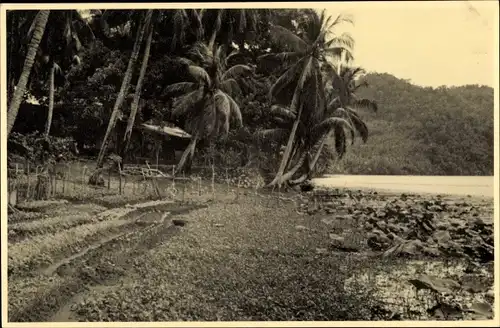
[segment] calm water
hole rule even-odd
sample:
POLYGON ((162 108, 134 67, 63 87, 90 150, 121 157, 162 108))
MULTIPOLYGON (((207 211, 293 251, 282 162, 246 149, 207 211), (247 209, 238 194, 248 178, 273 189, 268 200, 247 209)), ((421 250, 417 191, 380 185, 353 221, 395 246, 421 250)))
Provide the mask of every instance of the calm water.
POLYGON ((323 186, 334 187, 365 188, 416 193, 426 193, 458 195, 484 196, 494 198, 494 177, 474 176, 380 176, 358 175, 327 175, 322 178, 314 179, 315 184, 323 186))

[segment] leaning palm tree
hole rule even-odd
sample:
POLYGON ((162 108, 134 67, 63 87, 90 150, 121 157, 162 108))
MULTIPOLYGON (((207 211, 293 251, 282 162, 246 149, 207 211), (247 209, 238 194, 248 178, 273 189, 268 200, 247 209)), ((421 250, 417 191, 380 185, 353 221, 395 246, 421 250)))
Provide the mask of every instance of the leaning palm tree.
MULTIPOLYGON (((123 138, 122 157, 127 151, 129 145, 133 127, 138 110, 141 93, 147 67, 148 63, 149 57, 153 34, 154 28, 154 20, 148 23, 148 36, 146 42, 140 71, 130 112, 125 133, 123 138)), ((149 19, 153 19, 150 16, 149 19)))
MULTIPOLYGON (((345 117, 333 115, 331 116, 325 116, 316 123, 312 125, 299 121, 296 132, 296 140, 291 154, 291 158, 282 177, 282 183, 294 184, 302 182, 309 178, 320 155, 327 137, 333 133, 335 138, 335 150, 341 158, 346 151, 346 144, 347 136, 346 131, 353 135, 355 127, 345 117)), ((277 143, 280 148, 284 146, 286 142, 286 138, 292 129, 296 121, 296 114, 286 108, 276 105, 271 108, 270 114, 278 128, 267 129, 259 131, 256 135, 258 143, 267 142, 271 141, 277 143)))
POLYGON ((155 25, 160 29, 171 29, 170 46, 170 50, 174 51, 178 45, 182 45, 186 40, 186 26, 193 26, 191 31, 195 36, 197 40, 201 39, 203 28, 201 24, 201 18, 199 12, 195 9, 173 9, 171 10, 157 11, 149 24, 148 35, 145 47, 140 71, 130 112, 126 129, 123 140, 122 155, 125 155, 129 145, 132 131, 139 107, 139 103, 143 84, 148 63, 155 25))
POLYGON ((14 124, 24 95, 26 91, 26 88, 33 64, 34 64, 39 45, 43 37, 50 12, 48 9, 39 11, 34 20, 30 29, 32 32, 31 40, 29 44, 22 72, 11 100, 7 115, 7 136, 9 136, 14 124))
POLYGON ((237 65, 227 68, 227 62, 231 55, 226 57, 221 46, 211 48, 203 43, 196 43, 189 53, 198 64, 186 58, 181 59, 186 65, 190 76, 194 79, 194 82, 183 82, 172 84, 165 89, 165 94, 182 93, 180 97, 175 100, 172 113, 172 117, 183 117, 187 120, 185 128, 191 135, 190 143, 184 152, 177 166, 178 173, 182 170, 187 160, 193 158, 197 142, 202 139, 214 137, 222 133, 228 134, 230 126, 230 120, 233 119, 238 125, 242 127, 242 116, 239 106, 233 97, 241 92, 237 78, 252 72, 252 68, 246 65, 237 65))
MULTIPOLYGON (((356 132, 364 143, 368 141, 368 127, 359 114, 359 110, 366 109, 376 112, 379 109, 377 103, 372 100, 364 98, 360 98, 355 94, 360 88, 369 86, 366 81, 359 78, 366 72, 360 67, 351 67, 343 64, 339 64, 333 67, 328 65, 326 71, 332 74, 325 84, 326 106, 324 121, 333 118, 341 118, 347 121, 352 128, 350 129, 352 144, 355 139, 356 132)), ((316 154, 308 161, 308 167, 305 168, 305 173, 299 178, 289 182, 294 183, 298 183, 311 178, 319 158, 322 154, 325 144, 333 132, 335 139, 335 147, 341 158, 344 153, 346 148, 346 138, 343 132, 335 128, 334 130, 323 135, 310 144, 315 145, 308 150, 316 154)))
POLYGON ((335 20, 325 15, 325 11, 318 15, 314 10, 307 14, 306 19, 302 22, 297 35, 282 26, 273 26, 270 34, 275 44, 284 50, 279 53, 267 54, 260 57, 262 61, 279 59, 287 67, 272 87, 269 94, 271 99, 282 105, 289 106, 291 111, 296 117, 293 124, 283 156, 275 178, 268 186, 281 185, 283 181, 282 177, 290 159, 294 147, 294 142, 299 122, 317 122, 323 115, 325 101, 321 71, 322 65, 330 58, 338 58, 344 53, 347 60, 352 58, 350 50, 353 46, 354 40, 347 34, 337 35, 333 34, 332 29, 342 22, 352 22, 348 17, 338 16, 335 20), (304 107, 307 112, 303 118, 304 107))
POLYGON ((143 37, 148 24, 151 20, 153 10, 148 10, 145 18, 140 23, 139 28, 128 65, 122 83, 120 90, 114 105, 108 125, 97 160, 97 171, 90 177, 89 182, 92 184, 96 183, 99 175, 99 169, 101 169, 104 163, 104 156, 108 146, 112 132, 116 124, 120 111, 122 105, 128 92, 129 87, 136 61, 137 61, 143 37))

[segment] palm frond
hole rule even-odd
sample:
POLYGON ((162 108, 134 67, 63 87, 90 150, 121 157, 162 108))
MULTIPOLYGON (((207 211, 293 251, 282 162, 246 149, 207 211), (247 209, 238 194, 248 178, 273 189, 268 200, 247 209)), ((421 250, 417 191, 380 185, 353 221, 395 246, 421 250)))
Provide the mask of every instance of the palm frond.
POLYGON ((193 109, 195 105, 203 99, 203 88, 198 88, 200 89, 195 90, 184 95, 176 99, 173 105, 172 116, 175 117, 181 116, 193 109))
POLYGON ((229 100, 227 96, 222 91, 218 90, 214 95, 214 100, 216 112, 220 114, 222 118, 224 130, 226 134, 229 132, 229 123, 231 108, 229 100))
POLYGON ((284 66, 288 66, 304 57, 307 53, 299 51, 300 52, 287 52, 273 53, 261 55, 257 58, 259 64, 265 64, 263 65, 269 64, 279 66, 283 65, 284 66), (281 65, 276 65, 277 62, 281 65))
POLYGON ((175 83, 168 86, 164 89, 163 95, 166 96, 177 93, 186 93, 192 91, 196 84, 192 82, 178 82, 180 83, 175 83))
POLYGON ((285 71, 272 86, 269 92, 269 99, 275 98, 280 92, 294 83, 300 76, 301 70, 303 66, 305 59, 301 59, 285 71))
POLYGON ((294 121, 296 118, 296 114, 291 111, 288 109, 278 105, 273 105, 271 108, 270 114, 274 116, 278 116, 288 121, 294 121))
POLYGON ((350 123, 345 119, 338 117, 329 117, 324 120, 320 123, 314 126, 311 131, 311 140, 315 143, 323 137, 330 133, 333 130, 342 129, 346 128, 352 131, 354 129, 350 123))
POLYGON ((354 25, 354 21, 352 17, 348 15, 343 15, 341 14, 337 16, 337 18, 326 28, 329 30, 342 23, 349 23, 353 25, 354 25))
POLYGON ((279 144, 285 144, 288 138, 290 133, 288 129, 279 128, 276 128, 272 129, 265 129, 257 131, 254 135, 257 143, 262 144, 266 143, 275 142, 279 144))
POLYGON ((205 69, 199 66, 191 65, 188 68, 188 70, 189 74, 196 80, 201 83, 203 83, 208 86, 212 85, 211 84, 211 80, 209 75, 205 69))
POLYGON ((306 50, 308 46, 307 42, 289 30, 284 27, 277 25, 273 25, 270 32, 271 40, 279 47, 285 49, 289 49, 289 50, 298 52, 306 50))
POLYGON ((220 86, 221 90, 230 95, 235 95, 239 96, 243 93, 237 81, 233 78, 229 79, 227 79, 222 82, 220 86))
POLYGON ((234 118, 239 128, 243 126, 242 114, 239 106, 236 102, 230 95, 226 94, 225 94, 229 102, 230 106, 230 114, 232 118, 234 118))
POLYGON ((246 65, 239 64, 233 66, 223 73, 221 80, 223 81, 230 78, 234 78, 240 76, 254 72, 253 71, 253 70, 250 66, 246 65))

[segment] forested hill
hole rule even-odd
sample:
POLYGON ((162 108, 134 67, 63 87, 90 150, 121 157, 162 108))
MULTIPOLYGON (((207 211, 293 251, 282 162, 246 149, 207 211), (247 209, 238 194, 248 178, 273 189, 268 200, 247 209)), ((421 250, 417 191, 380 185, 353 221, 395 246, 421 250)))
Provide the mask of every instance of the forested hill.
POLYGON ((493 175, 494 151, 493 123, 494 93, 493 89, 486 86, 470 85, 458 87, 421 87, 388 74, 368 73, 364 78, 370 86, 359 90, 359 96, 375 100, 379 106, 378 113, 362 112, 370 131, 370 137, 365 145, 358 141, 349 149, 344 158, 331 169, 331 173, 374 174, 446 175, 493 175))

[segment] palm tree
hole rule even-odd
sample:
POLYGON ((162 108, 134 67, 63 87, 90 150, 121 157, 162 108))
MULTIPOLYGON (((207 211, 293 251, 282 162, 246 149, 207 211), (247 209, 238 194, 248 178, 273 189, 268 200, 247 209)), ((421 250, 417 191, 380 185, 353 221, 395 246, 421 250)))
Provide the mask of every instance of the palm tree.
POLYGON ((64 75, 61 68, 57 63, 53 62, 51 65, 49 76, 49 98, 48 113, 46 121, 45 130, 44 134, 46 137, 49 136, 52 120, 54 104, 55 81, 55 77, 57 73, 58 76, 64 76, 64 75))
MULTIPOLYGON (((318 159, 327 136, 334 132, 335 140, 335 150, 341 158, 346 150, 346 130, 352 133, 354 128, 348 120, 339 116, 326 116, 313 125, 307 125, 301 121, 297 124, 296 139, 291 155, 291 159, 286 167, 287 171, 282 175, 282 183, 290 182, 292 184, 302 182, 310 176, 318 159), (291 180, 297 173, 302 171, 302 175, 294 180, 291 180), (314 159, 311 155, 316 152, 314 159)), ((286 137, 297 121, 295 114, 287 108, 275 105, 271 109, 270 113, 278 127, 271 129, 262 130, 257 133, 257 142, 262 142, 262 139, 269 141, 273 140, 280 146, 285 145, 286 137)))
POLYGON ((26 90, 26 86, 35 60, 39 45, 43 37, 50 12, 48 9, 39 11, 34 20, 30 29, 32 32, 31 40, 29 44, 25 61, 21 75, 11 100, 7 116, 7 136, 9 136, 15 122, 19 109, 21 103, 26 90))
POLYGON ((338 58, 344 53, 347 60, 352 58, 350 50, 355 42, 347 33, 337 36, 332 33, 332 29, 342 22, 352 22, 348 17, 338 16, 332 23, 332 17, 326 17, 324 10, 319 16, 315 11, 307 13, 305 21, 300 22, 299 32, 295 34, 282 26, 273 26, 270 34, 277 45, 282 48, 284 52, 262 55, 261 60, 280 59, 287 67, 272 87, 269 94, 270 98, 275 100, 280 104, 290 106, 290 111, 294 114, 295 118, 283 156, 275 178, 268 186, 280 185, 284 182, 282 177, 290 159, 294 147, 294 141, 299 122, 304 121, 308 125, 313 125, 319 118, 323 117, 325 99, 321 71, 322 66, 329 57, 338 58), (301 117, 305 106, 306 108, 307 116, 301 117))
POLYGON ((91 184, 96 182, 99 173, 99 169, 101 169, 104 163, 104 155, 107 149, 110 140, 111 134, 116 124, 119 115, 120 109, 124 101, 127 91, 129 88, 135 64, 138 58, 141 45, 144 33, 147 26, 147 23, 151 21, 151 17, 154 11, 150 9, 147 12, 145 19, 141 20, 131 56, 123 79, 121 87, 113 108, 106 132, 101 147, 97 160, 97 171, 91 176, 89 181, 91 184))
MULTIPOLYGON (((368 140, 368 128, 357 111, 364 108, 377 111, 378 107, 375 101, 358 97, 355 93, 362 87, 368 86, 367 82, 358 78, 366 71, 359 67, 351 67, 340 64, 336 66, 325 65, 326 71, 333 76, 327 76, 325 85, 326 107, 322 120, 311 128, 302 129, 298 134, 303 140, 305 156, 299 152, 303 160, 302 175, 298 178, 288 181, 292 184, 300 183, 311 178, 316 164, 328 139, 333 132, 335 140, 335 147, 340 159, 346 151, 346 137, 344 127, 351 133, 352 144, 354 142, 356 131, 364 143, 368 140)), ((278 116, 282 127, 289 131, 293 123, 294 116, 289 110, 276 107, 271 113, 278 116)), ((283 180, 286 181, 299 171, 298 163, 294 170, 290 170, 283 180)))
POLYGON ((128 120, 126 129, 123 140, 124 144, 122 150, 122 157, 127 151, 131 136, 136 116, 138 111, 141 92, 146 71, 148 63, 149 57, 153 34, 154 28, 154 21, 150 21, 148 25, 149 25, 148 35, 144 51, 142 63, 135 91, 135 93, 128 120))
POLYGON ((211 138, 223 132, 227 134, 229 130, 231 117, 235 120, 238 125, 242 127, 242 117, 240 108, 233 96, 241 92, 236 78, 252 72, 252 68, 246 65, 237 65, 227 68, 227 62, 231 55, 226 57, 221 46, 211 48, 203 43, 196 43, 189 53, 199 63, 198 65, 189 59, 184 58, 180 59, 186 64, 189 74, 196 82, 183 82, 172 84, 166 88, 166 94, 180 93, 184 94, 176 99, 173 105, 172 117, 186 117, 186 130, 192 135, 190 143, 184 152, 177 166, 178 173, 182 170, 187 160, 193 157, 197 142, 205 138, 211 138))

